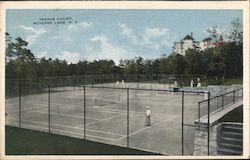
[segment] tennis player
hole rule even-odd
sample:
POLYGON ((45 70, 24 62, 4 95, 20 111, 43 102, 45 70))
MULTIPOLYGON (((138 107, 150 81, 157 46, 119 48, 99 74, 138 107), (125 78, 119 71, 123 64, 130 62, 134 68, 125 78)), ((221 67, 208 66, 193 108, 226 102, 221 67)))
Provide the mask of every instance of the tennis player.
POLYGON ((146 126, 150 126, 151 125, 150 114, 151 114, 149 106, 147 106, 146 109, 146 115, 145 124, 146 126))

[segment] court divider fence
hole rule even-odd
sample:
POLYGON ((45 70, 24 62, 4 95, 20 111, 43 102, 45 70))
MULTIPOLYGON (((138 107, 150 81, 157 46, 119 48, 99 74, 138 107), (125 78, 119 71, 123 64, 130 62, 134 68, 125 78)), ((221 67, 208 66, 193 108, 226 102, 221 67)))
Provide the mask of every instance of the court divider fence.
MULTIPOLYGON (((186 123, 185 120, 186 116, 185 115, 185 96, 188 94, 207 94, 204 96, 208 97, 204 100, 197 103, 197 109, 196 113, 198 113, 197 117, 199 122, 201 117, 207 114, 207 127, 206 125, 207 131, 207 155, 209 155, 209 149, 210 143, 209 145, 210 137, 210 113, 220 108, 222 109, 227 106, 227 104, 231 103, 235 103, 235 101, 242 98, 243 93, 243 89, 234 90, 215 97, 210 97, 210 92, 204 91, 187 91, 176 88, 174 89, 163 89, 165 90, 157 89, 130 88, 120 88, 116 87, 116 88, 111 87, 88 85, 83 85, 79 87, 79 91, 83 91, 83 134, 83 139, 87 139, 86 127, 87 119, 86 121, 87 113, 86 95, 88 95, 88 89, 99 89, 122 90, 126 95, 126 147, 130 148, 130 116, 131 113, 130 108, 130 92, 135 90, 145 92, 165 92, 181 94, 181 137, 180 136, 181 142, 181 155, 185 155, 185 149, 184 145, 185 141, 185 127, 191 127, 196 129, 201 127, 199 123, 197 127, 192 121, 186 123), (211 105, 211 101, 219 101, 220 100, 222 105, 214 105, 216 106, 211 105), (205 105, 207 111, 201 112, 201 105, 205 105)), ((45 94, 42 100, 48 101, 47 105, 47 112, 45 109, 44 112, 48 114, 47 116, 48 122, 48 128, 47 132, 52 133, 51 126, 52 128, 51 121, 52 117, 51 110, 51 102, 52 98, 51 95, 54 92, 64 92, 64 90, 59 90, 51 87, 50 83, 45 87, 40 88, 42 84, 29 84, 30 86, 34 85, 40 89, 37 93, 41 93, 45 94), (47 93, 47 99, 46 97, 47 93)), ((32 109, 32 107, 28 108, 22 108, 22 104, 26 102, 21 98, 25 95, 32 94, 36 94, 36 90, 33 92, 24 92, 25 88, 24 89, 25 84, 19 83, 17 88, 15 88, 15 93, 17 89, 18 97, 17 95, 18 101, 18 127, 25 128, 25 124, 23 127, 22 124, 23 120, 22 119, 23 116, 31 116, 26 114, 22 115, 22 113, 25 113, 25 110, 32 109)), ((6 93, 7 98, 9 93, 6 93)), ((26 89, 28 90, 31 88, 26 89)))

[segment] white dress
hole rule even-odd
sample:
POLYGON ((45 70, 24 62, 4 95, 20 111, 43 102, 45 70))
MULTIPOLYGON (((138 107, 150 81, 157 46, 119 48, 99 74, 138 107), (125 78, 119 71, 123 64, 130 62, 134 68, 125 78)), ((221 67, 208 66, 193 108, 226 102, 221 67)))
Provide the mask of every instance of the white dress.
POLYGON ((146 115, 145 124, 146 126, 150 126, 151 125, 150 118, 150 110, 148 108, 146 111, 146 115))

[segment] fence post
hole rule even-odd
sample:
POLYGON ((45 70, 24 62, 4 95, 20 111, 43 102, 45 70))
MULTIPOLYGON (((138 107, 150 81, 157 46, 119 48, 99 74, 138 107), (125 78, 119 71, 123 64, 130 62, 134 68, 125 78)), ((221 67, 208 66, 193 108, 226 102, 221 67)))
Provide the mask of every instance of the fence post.
POLYGON ((19 82, 19 126, 21 129, 21 85, 19 82))
POLYGON ((93 89, 94 80, 94 76, 92 76, 92 87, 93 89))
POLYGON ((129 148, 129 88, 127 88, 127 148, 129 148))
POLYGON ((184 91, 182 91, 182 155, 184 155, 184 91))
POLYGON ((77 84, 79 88, 79 91, 81 89, 80 78, 80 76, 77 76, 77 84))
POLYGON ((48 128, 50 134, 50 83, 48 86, 48 128))
POLYGON ((208 131, 207 136, 207 154, 210 155, 210 151, 209 153, 210 147, 210 92, 208 92, 208 116, 207 131, 208 131))
POLYGON ((83 86, 84 94, 84 139, 86 139, 86 88, 87 87, 83 86))
POLYGON ((200 102, 198 102, 198 131, 200 128, 200 102))
POLYGON ((235 89, 233 92, 233 103, 235 103, 235 89))
POLYGON ((224 95, 222 95, 222 110, 224 106, 224 95))
POLYGON ((150 76, 150 89, 152 89, 152 73, 150 76))

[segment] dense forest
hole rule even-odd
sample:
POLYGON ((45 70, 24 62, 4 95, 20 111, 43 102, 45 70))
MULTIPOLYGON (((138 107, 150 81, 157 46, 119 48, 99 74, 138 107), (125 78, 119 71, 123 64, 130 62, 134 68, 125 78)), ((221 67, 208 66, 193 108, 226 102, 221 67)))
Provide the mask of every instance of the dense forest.
POLYGON ((136 57, 132 59, 128 59, 120 60, 120 64, 116 65, 113 60, 107 59, 91 61, 81 60, 77 63, 69 63, 65 60, 46 58, 37 58, 33 52, 28 49, 28 42, 19 37, 14 39, 6 32, 6 55, 5 59, 6 71, 6 79, 30 79, 33 81, 38 81, 39 77, 50 76, 67 76, 90 75, 113 74, 175 74, 190 75, 199 74, 217 79, 238 78, 242 78, 243 74, 243 38, 242 25, 238 19, 236 19, 231 22, 230 29, 227 36, 227 40, 214 48, 209 48, 204 51, 199 51, 191 49, 187 51, 185 56, 173 53, 166 57, 160 57, 156 59, 144 59, 141 57, 136 57))

